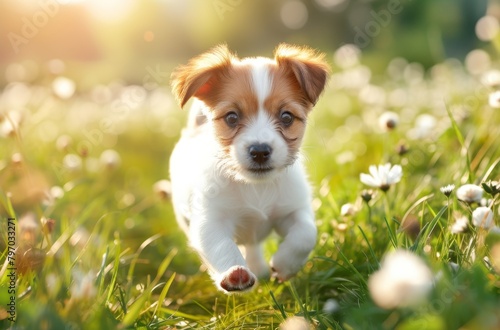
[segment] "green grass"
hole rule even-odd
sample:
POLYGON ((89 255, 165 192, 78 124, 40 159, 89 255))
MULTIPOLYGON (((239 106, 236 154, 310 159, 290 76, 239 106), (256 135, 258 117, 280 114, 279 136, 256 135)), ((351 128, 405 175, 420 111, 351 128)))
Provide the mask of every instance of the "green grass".
MULTIPOLYGON (((303 149, 315 196, 314 203, 319 231, 318 244, 304 268, 293 280, 283 283, 264 279, 252 293, 228 296, 217 291, 200 265, 199 258, 186 246, 186 239, 175 223, 171 203, 153 190, 154 183, 168 177, 168 158, 186 115, 171 103, 156 103, 149 97, 118 109, 113 102, 96 105, 85 91, 62 101, 40 86, 26 86, 33 93, 20 108, 24 118, 15 133, 0 139, 1 265, 7 258, 7 217, 15 217, 17 227, 17 261, 16 322, 11 324, 4 309, 10 298, 8 272, 0 268, 0 328, 53 329, 276 329, 283 320, 297 314, 321 329, 500 329, 500 294, 499 257, 491 252, 500 240, 499 235, 470 225, 466 233, 452 235, 450 228, 457 211, 469 218, 474 207, 458 201, 454 193, 448 199, 438 189, 449 184, 461 185, 499 179, 500 112, 488 106, 484 89, 462 70, 451 64, 443 64, 421 82, 410 82, 382 76, 371 79, 388 95, 397 89, 406 94, 406 101, 383 108, 400 113, 400 122, 394 131, 382 132, 377 123, 382 107, 361 96, 359 88, 340 88, 334 78, 312 115, 303 149), (368 288, 368 276, 378 270, 383 256, 396 248, 410 249, 427 263, 436 277, 427 303, 412 307, 383 310, 372 301, 368 288), (362 185, 358 174, 368 172, 368 165, 386 163, 403 165, 403 179, 384 193, 377 190, 369 204, 361 200, 362 185), (421 113, 436 117, 436 126, 416 139, 408 137, 421 113), (111 168, 104 168, 98 161, 101 151, 112 148, 119 153, 122 162, 111 168), (83 156, 83 166, 73 171, 65 168, 63 159, 69 153, 83 156), (62 187, 65 195, 48 202, 44 193, 54 186, 62 187), (123 128, 116 135, 102 129, 104 117, 123 128), (353 203, 357 210, 354 215, 342 216, 339 210, 344 203, 353 203), (56 148, 56 141, 62 134, 71 137, 72 142, 66 149, 56 148), (332 313, 322 308, 332 298, 340 307, 332 313), (409 149, 404 155, 395 151, 402 143, 409 149), (43 225, 52 218, 53 228, 43 225)), ((277 247, 278 239, 272 236, 266 243, 266 254, 270 257, 277 247)), ((5 100, 0 105, 4 118, 12 108, 5 100)), ((499 224, 498 202, 493 200, 494 220, 499 224)), ((169 98, 167 89, 154 91, 169 98)), ((8 87, 3 93, 15 93, 8 87)))

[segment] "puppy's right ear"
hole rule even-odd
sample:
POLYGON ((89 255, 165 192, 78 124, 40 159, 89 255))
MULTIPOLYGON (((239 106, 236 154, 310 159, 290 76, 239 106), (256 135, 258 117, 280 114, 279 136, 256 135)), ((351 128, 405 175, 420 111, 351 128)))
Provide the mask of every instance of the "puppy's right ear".
POLYGON ((231 60, 236 57, 231 53, 226 45, 219 45, 211 50, 196 57, 190 60, 187 65, 178 67, 172 74, 172 88, 174 96, 182 108, 189 99, 193 96, 203 100, 210 92, 216 82, 218 74, 223 74, 231 65, 231 60))

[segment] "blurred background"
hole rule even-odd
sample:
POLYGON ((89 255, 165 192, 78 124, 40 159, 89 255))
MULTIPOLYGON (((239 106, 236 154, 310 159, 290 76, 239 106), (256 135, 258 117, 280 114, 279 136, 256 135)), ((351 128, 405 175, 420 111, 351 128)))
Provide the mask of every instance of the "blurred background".
MULTIPOLYGON (((444 204, 438 188, 452 183, 479 182, 483 175, 498 179, 498 143, 500 115, 500 0, 18 0, 0 0, 0 219, 17 215, 19 246, 16 257, 20 274, 35 270, 36 276, 21 276, 18 287, 21 328, 36 329, 48 318, 67 325, 52 328, 75 328, 68 323, 94 322, 88 328, 112 329, 125 319, 122 328, 136 318, 149 328, 153 305, 141 309, 149 294, 156 301, 159 286, 144 287, 169 261, 168 250, 177 253, 164 275, 176 280, 163 305, 192 315, 204 325, 217 322, 235 300, 219 299, 196 255, 187 248, 186 239, 175 222, 169 196, 168 159, 183 127, 187 111, 181 111, 172 97, 169 86, 172 69, 221 42, 241 56, 270 56, 279 42, 307 45, 322 51, 333 68, 330 82, 310 118, 302 150, 315 194, 313 204, 321 237, 316 253, 322 260, 306 267, 321 280, 305 278, 304 292, 315 300, 311 312, 333 296, 354 311, 350 315, 365 323, 385 316, 389 321, 414 314, 400 313, 382 314, 372 306, 357 308, 367 295, 366 281, 336 259, 367 274, 379 266, 375 258, 367 264, 370 243, 380 256, 388 246, 382 201, 392 202, 395 219, 419 219, 424 227, 444 204), (386 195, 377 194, 372 201, 374 220, 366 222, 360 173, 366 173, 370 164, 402 164, 406 178, 386 195), (348 203, 360 212, 358 216, 341 214, 348 203), (456 125, 451 129, 451 115, 461 127, 463 139, 456 125), (362 225, 369 238, 358 233, 362 225), (425 202, 433 208, 416 207, 425 202), (337 241, 346 248, 341 253, 337 241)), ((439 313, 448 326, 429 327, 456 329, 465 325, 459 321, 484 313, 487 323, 498 313, 498 281, 490 270, 483 276, 448 282, 442 290, 455 287, 454 300, 439 312, 441 305, 430 303, 426 313, 434 321, 439 313), (496 292, 488 299, 486 287, 496 292)), ((468 268, 469 258, 486 270, 467 237, 455 239, 470 246, 455 258, 447 233, 443 249, 437 239, 424 246, 430 260, 453 261, 468 268)), ((265 308, 265 313, 240 313, 254 317, 272 317, 269 295, 250 300, 251 310, 265 308)), ((6 314, 1 308, 11 299, 3 288, 0 292, 0 329, 6 314)), ((278 240, 269 240, 264 247, 268 258, 277 249, 278 240)), ((160 312, 159 323, 163 317, 179 317, 173 312, 160 312)), ((0 252, 8 245, 1 229, 0 252)), ((10 280, 0 272, 0 289, 10 280)))
MULTIPOLYGON (((0 0, 0 139, 5 147, 0 148, 0 187, 11 192, 14 206, 26 212, 43 199, 49 187, 85 179, 90 174, 98 176, 102 169, 122 165, 123 177, 114 179, 124 192, 148 195, 157 180, 168 178, 168 158, 185 120, 186 111, 180 111, 171 96, 169 82, 173 68, 217 44, 225 43, 240 56, 272 56, 273 49, 281 42, 309 45, 326 53, 328 62, 333 66, 332 79, 319 107, 326 110, 315 111, 311 121, 324 124, 310 131, 311 141, 304 146, 312 165, 316 156, 327 157, 315 147, 321 145, 331 153, 328 162, 339 164, 353 163, 352 146, 342 142, 354 137, 346 133, 364 124, 363 135, 372 132, 372 124, 386 108, 401 112, 404 121, 410 126, 418 108, 446 118, 446 111, 439 104, 445 95, 451 99, 475 88, 471 82, 492 67, 500 44, 499 31, 500 4, 494 1, 476 0, 140 0, 0 0), (29 168, 21 176, 12 165, 23 164, 29 168), (428 77, 436 80, 428 84, 423 80, 428 77), (472 74, 466 76, 462 67, 472 74)), ((381 158, 369 143, 359 141, 354 154, 365 159, 349 169, 354 181, 367 162, 381 158)), ((338 184, 345 181, 341 174, 332 178, 330 167, 311 169, 312 181, 319 182, 327 175, 338 184)))
POLYGON ((355 44, 382 68, 392 58, 398 56, 421 63, 427 67, 448 57, 455 57, 462 60, 467 52, 481 44, 474 30, 478 20, 487 13, 494 16, 500 15, 498 4, 484 0, 274 0, 77 0, 1 0, 0 7, 0 68, 5 74, 0 75, 0 86, 16 80, 35 82, 42 80, 48 75, 64 73, 75 81, 79 91, 98 84, 120 79, 126 82, 143 84, 149 82, 167 84, 172 67, 217 44, 225 42, 241 56, 270 55, 278 42, 306 44, 330 53, 344 44, 355 44))

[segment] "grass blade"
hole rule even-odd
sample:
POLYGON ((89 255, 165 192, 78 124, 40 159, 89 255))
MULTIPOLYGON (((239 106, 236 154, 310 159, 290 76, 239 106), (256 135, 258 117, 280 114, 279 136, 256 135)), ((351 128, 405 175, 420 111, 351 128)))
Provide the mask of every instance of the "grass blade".
POLYGON ((153 314, 153 317, 158 314, 157 313, 159 308, 162 304, 165 299, 166 296, 176 275, 175 271, 169 279, 168 279, 163 288, 158 298, 157 304, 153 314))
POLYGON ((472 171, 471 164, 470 156, 469 155, 468 148, 465 143, 465 141, 456 121, 454 118, 452 113, 448 106, 446 105, 445 107, 453 129, 458 140, 462 148, 462 152, 465 153, 466 163, 468 171, 469 181, 470 182, 474 181, 474 175, 472 171))
POLYGON ((283 307, 277 300, 272 291, 269 291, 269 295, 270 294, 275 306, 280 312, 283 319, 284 320, 288 319, 287 318, 287 315, 283 307))
POLYGON ((434 229, 437 225, 442 216, 446 211, 448 209, 448 205, 441 208, 441 209, 428 224, 427 223, 417 237, 414 244, 413 245, 410 249, 413 251, 419 250, 423 249, 424 245, 425 244, 432 233, 434 229))
POLYGON ((158 269, 156 277, 153 280, 139 297, 140 298, 136 299, 128 309, 128 312, 125 316, 121 324, 126 327, 131 325, 136 322, 140 314, 142 313, 146 303, 150 297, 152 290, 157 284, 167 269, 177 252, 174 248, 164 259, 160 265, 158 269))

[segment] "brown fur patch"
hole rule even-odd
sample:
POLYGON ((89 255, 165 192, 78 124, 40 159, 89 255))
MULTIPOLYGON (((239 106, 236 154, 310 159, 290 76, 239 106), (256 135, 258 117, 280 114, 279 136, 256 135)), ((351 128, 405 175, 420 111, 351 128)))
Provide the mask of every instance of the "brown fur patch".
POLYGON ((211 85, 213 86, 212 91, 206 98, 202 99, 212 112, 213 124, 219 140, 222 146, 227 147, 231 145, 238 132, 243 128, 250 119, 256 115, 259 107, 257 97, 254 92, 252 83, 251 69, 249 65, 232 65, 230 69, 223 74, 215 75, 211 85), (225 121, 225 116, 231 112, 235 112, 239 117, 239 123, 234 127, 228 126, 225 121))
POLYGON ((272 81, 271 90, 268 96, 264 102, 264 108, 276 122, 276 126, 279 131, 288 144, 290 153, 295 154, 300 146, 304 133, 307 116, 312 106, 304 92, 295 78, 292 71, 285 67, 273 66, 271 69, 272 81), (295 118, 290 126, 281 125, 280 118, 281 114, 286 111, 290 112, 295 118))
MULTIPOLYGON (((193 59, 185 66, 180 67, 173 75, 173 92, 182 107, 193 96, 204 102, 210 110, 217 139, 227 152, 238 134, 257 113, 260 105, 253 87, 251 61, 243 63, 224 46, 220 46, 193 59), (235 112, 239 117, 238 124, 231 128, 225 121, 226 115, 231 112, 235 112)), ((310 49, 281 44, 275 51, 276 64, 269 64, 269 72, 272 82, 268 96, 264 101, 263 107, 270 115, 276 124, 276 128, 288 144, 291 156, 294 157, 300 145, 304 134, 307 115, 317 100, 324 88, 328 74, 328 65, 323 61, 324 56, 310 49), (292 124, 288 126, 280 122, 280 115, 286 111, 290 112, 295 118, 292 124)))
POLYGON ((329 66, 324 60, 324 54, 318 53, 310 48, 293 46, 285 44, 280 44, 275 51, 275 58, 279 67, 292 71, 300 86, 309 101, 314 105, 317 101, 325 86, 329 72, 329 66))

